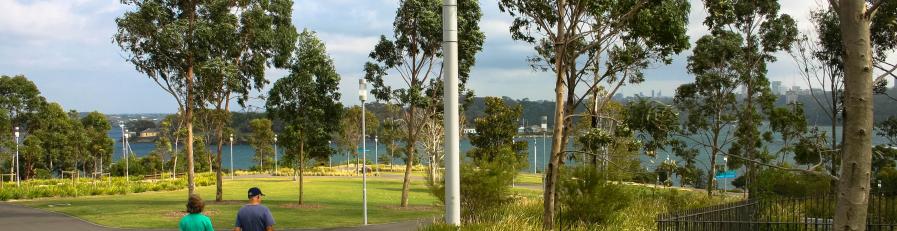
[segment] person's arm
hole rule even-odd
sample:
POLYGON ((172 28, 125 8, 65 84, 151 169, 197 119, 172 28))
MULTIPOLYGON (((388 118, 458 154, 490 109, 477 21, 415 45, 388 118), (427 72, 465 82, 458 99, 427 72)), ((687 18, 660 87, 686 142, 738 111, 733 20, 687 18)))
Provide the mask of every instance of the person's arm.
POLYGON ((274 230, 273 226, 275 225, 275 221, 272 214, 271 214, 270 210, 268 210, 266 209, 265 217, 266 231, 274 231, 274 230))

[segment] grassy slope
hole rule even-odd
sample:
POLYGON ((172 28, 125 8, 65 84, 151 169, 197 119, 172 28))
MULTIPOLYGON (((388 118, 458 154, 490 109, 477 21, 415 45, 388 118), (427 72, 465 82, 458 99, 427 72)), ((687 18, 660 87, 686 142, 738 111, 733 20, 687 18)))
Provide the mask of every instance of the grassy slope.
MULTIPOLYGON (((199 187, 197 191, 206 201, 206 214, 210 216, 215 227, 220 229, 232 227, 237 210, 245 203, 247 189, 254 186, 260 187, 267 196, 263 203, 271 209, 277 223, 277 227, 286 228, 338 227, 357 226, 362 222, 361 198, 361 178, 322 177, 307 177, 305 187, 305 205, 297 208, 295 204, 298 197, 298 184, 286 178, 244 179, 224 180, 224 198, 227 203, 214 203, 214 186, 199 187)), ((185 210, 186 190, 164 192, 151 192, 125 195, 72 198, 53 198, 16 202, 27 206, 65 213, 106 226, 128 228, 176 228, 181 215, 180 211, 185 210), (50 206, 56 204, 72 204, 67 206, 50 206)), ((369 223, 384 223, 438 215, 439 208, 430 207, 437 201, 427 193, 422 181, 414 182, 410 200, 411 209, 397 209, 401 193, 401 179, 369 178, 368 184, 369 208, 369 223)))

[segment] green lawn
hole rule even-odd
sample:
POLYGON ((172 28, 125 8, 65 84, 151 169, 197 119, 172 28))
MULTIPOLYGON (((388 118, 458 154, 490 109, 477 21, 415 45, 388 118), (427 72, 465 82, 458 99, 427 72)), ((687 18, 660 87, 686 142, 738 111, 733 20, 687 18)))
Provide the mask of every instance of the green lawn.
MULTIPOLYGON (((317 228, 358 226, 362 223, 361 197, 361 178, 335 177, 306 177, 305 191, 305 205, 300 206, 296 204, 298 197, 298 183, 286 178, 272 178, 225 180, 224 185, 224 203, 214 203, 215 186, 198 187, 197 191, 206 202, 206 214, 210 216, 215 227, 219 229, 232 227, 236 212, 245 202, 247 189, 254 186, 259 187, 267 195, 262 203, 270 208, 279 228, 317 228)), ((185 208, 186 190, 140 193, 124 195, 71 198, 48 198, 29 201, 20 201, 15 203, 37 208, 69 214, 105 226, 125 228, 175 228, 185 208)), ((373 177, 368 179, 369 215, 369 223, 386 223, 417 218, 438 216, 440 209, 432 206, 437 202, 435 198, 428 194, 422 181, 413 181, 409 202, 409 208, 398 208, 401 195, 401 179, 386 179, 373 177)))
POLYGON ((530 173, 518 173, 517 177, 514 179, 515 183, 530 184, 542 184, 542 177, 543 177, 541 173, 534 174, 530 173))

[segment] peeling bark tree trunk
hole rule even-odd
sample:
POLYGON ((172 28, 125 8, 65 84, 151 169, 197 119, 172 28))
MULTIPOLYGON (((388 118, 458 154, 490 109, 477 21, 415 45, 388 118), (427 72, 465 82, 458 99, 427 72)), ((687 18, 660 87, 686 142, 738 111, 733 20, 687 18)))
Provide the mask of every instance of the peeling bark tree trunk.
POLYGON ((416 123, 410 120, 414 120, 415 111, 415 106, 413 105, 409 107, 409 121, 407 121, 408 130, 406 148, 407 158, 405 172, 403 180, 403 184, 400 207, 408 207, 408 198, 410 190, 411 173, 413 169, 414 155, 414 146, 416 142, 416 136, 413 132, 416 128, 416 123))
POLYGON ((194 142, 192 121, 193 117, 193 100, 191 96, 193 84, 193 68, 191 64, 187 72, 188 77, 186 82, 187 94, 187 98, 185 106, 185 114, 184 118, 187 129, 186 145, 185 150, 186 148, 187 170, 188 196, 194 194, 195 189, 194 174, 194 161, 193 150, 194 142))
POLYGON ((557 25, 557 37, 555 41, 556 58, 555 59, 556 83, 556 87, 555 91, 556 95, 555 115, 553 140, 547 174, 544 181, 543 210, 543 230, 553 230, 554 222, 556 195, 556 184, 558 177, 563 147, 563 137, 565 126, 565 103, 567 88, 565 83, 566 75, 565 60, 566 52, 565 50, 566 44, 562 42, 566 40, 565 33, 566 27, 565 22, 566 0, 559 0, 557 4, 559 19, 557 25))
MULTIPOLYGON (((216 174, 216 201, 221 202, 223 199, 223 178, 221 166, 221 161, 222 157, 224 140, 223 137, 223 131, 225 124, 227 121, 227 114, 229 114, 229 107, 230 91, 225 95, 224 104, 224 111, 220 113, 224 113, 218 122, 217 132, 217 156, 215 166, 217 167, 216 174)), ((219 103, 218 109, 221 108, 219 103)))
POLYGON ((298 204, 302 205, 304 201, 304 171, 303 166, 305 166, 304 149, 304 142, 300 140, 299 164, 298 168, 299 176, 299 200, 298 204))
POLYGON ((837 202, 833 226, 835 230, 842 231, 865 230, 870 188, 872 145, 871 138, 873 125, 872 70, 870 31, 870 18, 866 11, 866 1, 858 0, 841 0, 839 5, 838 14, 841 22, 840 27, 844 50, 844 100, 845 112, 843 133, 851 135, 845 135, 843 141, 843 149, 837 202))

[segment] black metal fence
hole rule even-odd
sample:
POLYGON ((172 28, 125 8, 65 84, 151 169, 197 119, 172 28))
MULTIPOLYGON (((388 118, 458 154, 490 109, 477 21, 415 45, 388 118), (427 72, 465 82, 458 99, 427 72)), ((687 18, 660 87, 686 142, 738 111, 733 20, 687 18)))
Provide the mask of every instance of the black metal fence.
MULTIPOLYGON (((665 231, 704 231, 727 230, 737 231, 770 230, 774 231, 783 230, 806 230, 817 231, 832 230, 832 220, 836 201, 834 196, 816 196, 818 197, 767 199, 753 199, 708 207, 688 210, 660 215, 657 220, 658 230, 665 231)), ((897 197, 873 196, 869 202, 867 224, 867 230, 874 231, 886 230, 897 231, 897 197)))

